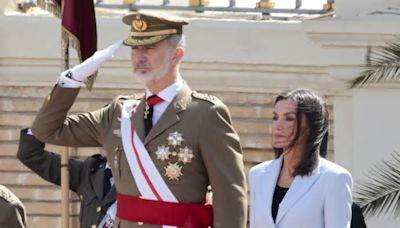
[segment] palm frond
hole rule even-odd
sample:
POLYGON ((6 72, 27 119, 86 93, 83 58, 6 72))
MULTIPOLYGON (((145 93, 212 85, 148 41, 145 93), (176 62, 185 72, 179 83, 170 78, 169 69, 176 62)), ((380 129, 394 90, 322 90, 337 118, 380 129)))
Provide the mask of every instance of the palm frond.
POLYGON ((363 211, 366 217, 377 215, 376 216, 390 215, 388 216, 398 217, 400 214, 400 153, 394 152, 390 160, 384 161, 380 164, 373 167, 368 173, 369 180, 365 182, 356 184, 354 194, 354 201, 359 204, 363 211))
POLYGON ((362 67, 362 71, 358 77, 351 81, 351 88, 364 85, 370 83, 376 83, 382 81, 400 80, 400 36, 397 36, 395 40, 393 41, 386 42, 385 45, 373 49, 369 46, 366 56, 366 64, 362 67))

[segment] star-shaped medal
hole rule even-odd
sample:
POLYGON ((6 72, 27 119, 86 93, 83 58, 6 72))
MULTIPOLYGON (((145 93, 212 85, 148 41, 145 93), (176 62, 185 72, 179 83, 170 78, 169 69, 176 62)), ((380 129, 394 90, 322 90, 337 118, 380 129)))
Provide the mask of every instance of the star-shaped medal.
POLYGON ((180 148, 180 151, 178 155, 178 161, 180 161, 184 163, 184 164, 189 163, 191 162, 193 157, 195 157, 191 149, 190 150, 187 146, 184 148, 180 148))
POLYGON ((168 145, 170 145, 174 147, 181 145, 181 144, 184 140, 181 133, 175 132, 171 133, 170 133, 167 139, 168 141, 168 145))
POLYGON ((169 163, 167 167, 164 167, 165 171, 165 173, 164 175, 168 177, 170 181, 171 180, 179 180, 179 177, 183 175, 182 172, 182 166, 179 166, 176 161, 176 163, 169 163))
POLYGON ((154 153, 157 155, 157 159, 160 159, 161 161, 168 160, 170 155, 171 155, 171 152, 169 151, 169 147, 168 147, 164 145, 160 146, 158 146, 158 148, 156 152, 154 153))

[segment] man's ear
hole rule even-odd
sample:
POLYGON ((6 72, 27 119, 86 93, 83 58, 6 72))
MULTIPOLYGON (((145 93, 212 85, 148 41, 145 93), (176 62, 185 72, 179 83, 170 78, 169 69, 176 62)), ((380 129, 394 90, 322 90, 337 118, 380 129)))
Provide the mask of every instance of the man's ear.
POLYGON ((173 62, 174 64, 178 64, 183 57, 184 56, 184 52, 185 52, 183 47, 177 47, 175 50, 173 58, 173 62))

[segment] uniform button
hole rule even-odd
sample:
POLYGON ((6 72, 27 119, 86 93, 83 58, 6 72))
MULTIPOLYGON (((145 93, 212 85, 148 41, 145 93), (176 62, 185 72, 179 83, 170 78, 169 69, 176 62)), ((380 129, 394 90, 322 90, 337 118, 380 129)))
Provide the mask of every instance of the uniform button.
POLYGON ((96 209, 97 212, 101 212, 101 207, 99 205, 96 209))
POLYGON ((97 227, 94 223, 91 227, 92 228, 96 228, 97 227))

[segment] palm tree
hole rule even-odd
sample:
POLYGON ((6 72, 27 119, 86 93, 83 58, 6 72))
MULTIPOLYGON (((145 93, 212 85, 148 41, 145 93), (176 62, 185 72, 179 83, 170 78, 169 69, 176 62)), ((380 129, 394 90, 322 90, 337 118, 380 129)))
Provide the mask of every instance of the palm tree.
POLYGON ((365 182, 357 184, 355 189, 354 200, 362 209, 365 216, 367 217, 375 215, 390 215, 396 218, 400 213, 400 153, 394 152, 389 160, 383 161, 379 165, 375 165, 368 173, 369 180, 365 182))
MULTIPOLYGON (((375 216, 390 215, 397 218, 400 213, 400 153, 394 151, 390 159, 382 161, 380 164, 374 166, 368 173, 369 180, 356 185, 355 192, 354 201, 360 205, 366 217, 377 215, 375 216)), ((400 79, 400 36, 393 41, 388 42, 383 46, 378 47, 375 49, 369 48, 366 57, 366 63, 362 68, 361 75, 351 82, 351 88, 358 87, 371 83, 377 83, 383 81, 392 81, 400 79)))
POLYGON ((366 56, 366 64, 362 67, 362 71, 360 75, 355 79, 351 83, 351 88, 364 86, 362 85, 370 83, 376 83, 382 81, 391 81, 400 79, 400 35, 393 41, 386 42, 386 45, 381 46, 374 49, 369 47, 366 56))

